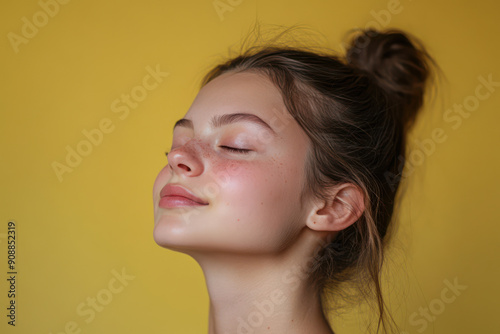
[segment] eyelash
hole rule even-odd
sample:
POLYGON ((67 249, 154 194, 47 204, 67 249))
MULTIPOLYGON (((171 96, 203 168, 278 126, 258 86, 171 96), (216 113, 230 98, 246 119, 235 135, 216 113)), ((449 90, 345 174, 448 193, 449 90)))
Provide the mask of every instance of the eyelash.
POLYGON ((220 147, 232 152, 246 154, 250 153, 252 151, 249 149, 243 149, 235 148, 227 146, 220 146, 220 147))
MULTIPOLYGON (((232 152, 238 153, 247 154, 251 152, 251 150, 247 149, 243 149, 235 148, 227 146, 220 146, 220 147, 232 152)), ((166 150, 165 155, 168 159, 168 156, 169 152, 167 151, 166 150)))

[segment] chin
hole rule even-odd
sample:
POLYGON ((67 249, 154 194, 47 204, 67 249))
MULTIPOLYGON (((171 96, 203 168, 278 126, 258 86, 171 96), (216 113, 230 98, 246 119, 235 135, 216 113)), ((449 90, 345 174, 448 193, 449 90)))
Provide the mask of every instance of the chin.
POLYGON ((178 226, 172 222, 167 222, 160 219, 155 225, 153 235, 155 241, 159 246, 170 249, 180 251, 184 248, 188 246, 188 241, 182 227, 178 226))
POLYGON ((170 221, 160 220, 155 225, 153 233, 154 240, 156 244, 164 248, 191 255, 197 252, 205 252, 214 249, 213 245, 210 245, 206 234, 204 235, 199 232, 186 229, 186 226, 170 221))

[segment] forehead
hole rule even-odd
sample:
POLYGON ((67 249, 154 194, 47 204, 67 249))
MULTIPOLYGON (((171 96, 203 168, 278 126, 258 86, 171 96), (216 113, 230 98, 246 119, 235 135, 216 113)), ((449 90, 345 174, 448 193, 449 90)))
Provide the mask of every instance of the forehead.
POLYGON ((285 108, 280 91, 269 79, 262 74, 247 72, 242 72, 238 73, 226 73, 212 80, 201 89, 187 113, 186 112, 185 118, 202 121, 202 122, 207 120, 214 115, 239 112, 255 114, 266 121, 270 121, 279 112, 283 113, 285 108))

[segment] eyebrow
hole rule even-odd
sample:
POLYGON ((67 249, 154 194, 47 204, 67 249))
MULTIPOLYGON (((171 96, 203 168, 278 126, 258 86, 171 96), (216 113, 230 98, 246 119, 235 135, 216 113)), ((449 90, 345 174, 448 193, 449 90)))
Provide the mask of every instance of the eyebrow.
MULTIPOLYGON (((210 121, 210 126, 213 128, 221 127, 221 126, 238 122, 242 121, 251 122, 256 124, 270 131, 276 135, 276 133, 272 127, 258 116, 253 114, 247 113, 234 113, 230 114, 217 115, 213 116, 210 121)), ((177 126, 186 127, 192 129, 194 128, 192 121, 188 119, 182 118, 177 121, 174 126, 174 130, 177 126)))

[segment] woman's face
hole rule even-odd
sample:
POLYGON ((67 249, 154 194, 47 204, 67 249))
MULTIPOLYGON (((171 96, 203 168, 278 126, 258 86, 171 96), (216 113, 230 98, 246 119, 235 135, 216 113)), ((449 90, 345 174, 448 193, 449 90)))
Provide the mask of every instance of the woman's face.
POLYGON ((304 167, 309 141, 305 133, 286 110, 279 91, 265 76, 254 73, 224 73, 202 88, 185 116, 174 128, 172 147, 168 154, 168 163, 160 172, 155 181, 153 192, 155 224, 154 239, 161 246, 185 252, 206 251, 254 253, 267 253, 280 251, 287 247, 305 225, 305 212, 300 202, 300 196, 305 180, 304 167), (200 199, 201 204, 179 197, 179 186, 200 199))

